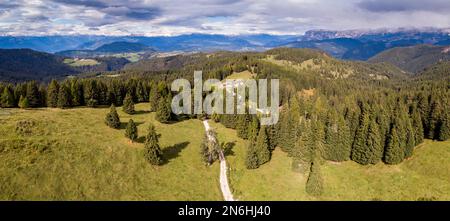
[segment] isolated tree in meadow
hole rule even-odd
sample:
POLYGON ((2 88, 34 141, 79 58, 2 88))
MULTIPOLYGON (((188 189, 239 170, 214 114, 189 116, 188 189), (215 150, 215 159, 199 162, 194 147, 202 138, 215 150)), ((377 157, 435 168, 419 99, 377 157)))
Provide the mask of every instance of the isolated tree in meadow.
POLYGON ((126 129, 125 136, 130 139, 131 142, 133 142, 137 140, 138 136, 138 130, 136 125, 132 119, 130 119, 126 127, 126 129))
POLYGON ((117 113, 116 109, 113 103, 110 108, 110 112, 108 113, 107 114, 105 118, 105 123, 110 127, 115 129, 119 129, 121 124, 119 116, 117 113))
POLYGON ((157 134, 156 130, 153 124, 150 124, 148 129, 148 133, 146 137, 145 144, 144 149, 145 147, 145 152, 144 154, 146 159, 150 164, 155 165, 160 165, 162 162, 163 153, 159 145, 159 140, 160 134, 157 134))
POLYGON ((23 109, 27 108, 29 107, 29 103, 27 97, 25 97, 21 95, 19 99, 19 101, 18 106, 23 109))
POLYGON ((131 115, 135 113, 135 108, 134 103, 133 101, 130 93, 126 93, 128 94, 126 95, 123 103, 123 107, 122 108, 124 112, 131 115))
POLYGON ((158 103, 158 107, 156 111, 156 117, 155 115, 156 120, 157 120, 162 123, 167 123, 170 121, 171 113, 171 108, 169 104, 167 103, 166 99, 162 98, 160 98, 158 103))
POLYGON ((203 161, 208 165, 212 164, 213 163, 217 160, 219 159, 219 155, 221 151, 222 151, 217 138, 217 133, 213 130, 211 129, 207 131, 206 130, 204 138, 201 145, 201 156, 203 161))
POLYGON ((310 171, 306 185, 306 189, 305 189, 307 193, 313 196, 319 196, 323 194, 323 179, 321 174, 320 167, 319 163, 315 162, 314 162, 312 163, 311 164, 310 171))
POLYGON ((269 149, 269 141, 267 133, 266 126, 261 126, 260 130, 259 131, 255 146, 256 148, 258 160, 258 165, 261 165, 269 161, 270 161, 271 153, 269 149))
POLYGON ((3 90, 3 92, 0 98, 1 106, 1 107, 5 108, 9 108, 14 107, 15 103, 14 95, 11 87, 10 86, 6 86, 3 90))
POLYGON ((70 107, 70 94, 67 87, 65 85, 61 85, 58 92, 58 98, 57 107, 62 109, 65 108, 70 107))
POLYGON ((57 81, 56 80, 52 80, 47 89, 47 105, 48 107, 52 107, 54 108, 58 106, 58 101, 59 85, 57 81))

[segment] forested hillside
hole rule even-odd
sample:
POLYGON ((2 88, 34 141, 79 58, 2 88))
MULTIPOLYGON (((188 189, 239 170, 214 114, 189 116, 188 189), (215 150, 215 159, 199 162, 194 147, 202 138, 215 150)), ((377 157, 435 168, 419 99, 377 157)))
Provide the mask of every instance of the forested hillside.
POLYGON ((392 64, 404 70, 413 74, 417 74, 421 72, 425 69, 441 61, 450 61, 450 47, 448 46, 419 45, 415 46, 405 47, 400 47, 387 50, 369 59, 369 62, 374 63, 379 63, 384 62, 392 64))
POLYGON ((340 162, 350 160, 362 165, 383 163, 389 165, 399 164, 414 155, 415 147, 419 145, 426 139, 444 141, 450 139, 450 83, 447 63, 441 63, 413 78, 393 66, 358 62, 344 62, 330 57, 322 52, 304 49, 288 49, 280 48, 261 53, 240 53, 222 52, 206 54, 197 54, 165 58, 128 65, 125 70, 109 73, 115 76, 97 75, 93 78, 75 78, 62 81, 53 81, 47 85, 33 81, 15 84, 0 84, 1 104, 4 108, 19 107, 24 108, 49 107, 70 108, 80 106, 98 107, 111 105, 120 106, 129 114, 134 114, 134 103, 149 102, 148 110, 156 113, 154 118, 163 123, 175 122, 189 118, 209 118, 237 131, 237 136, 248 141, 245 157, 247 169, 255 169, 269 162, 273 151, 278 147, 293 159, 292 167, 297 171, 309 176, 305 190, 312 195, 318 195, 322 193, 320 168, 325 161, 340 162), (204 70, 203 79, 214 78, 221 80, 235 73, 246 71, 254 74, 257 79, 280 79, 280 120, 276 125, 261 126, 257 115, 223 115, 177 116, 170 112, 170 105, 173 95, 169 88, 172 81, 178 78, 185 78, 193 81, 193 70, 204 70))
POLYGON ((34 80, 45 81, 54 78, 59 78, 78 73, 78 72, 64 63, 62 58, 51 54, 39 52, 27 49, 0 49, 0 81, 10 81, 14 82, 28 80, 34 80))

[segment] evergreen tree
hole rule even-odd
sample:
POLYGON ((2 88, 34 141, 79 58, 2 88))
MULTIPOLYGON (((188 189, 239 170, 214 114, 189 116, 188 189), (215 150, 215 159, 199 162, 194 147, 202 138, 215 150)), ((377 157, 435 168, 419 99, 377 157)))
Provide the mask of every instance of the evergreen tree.
POLYGON ((249 143, 247 150, 246 161, 245 161, 247 169, 256 169, 259 167, 259 163, 258 154, 256 149, 254 145, 250 144, 249 143))
POLYGON ((62 108, 61 109, 65 108, 70 107, 70 95, 67 87, 64 84, 60 86, 58 93, 58 100, 57 104, 58 108, 62 108))
POLYGON ((238 137, 242 138, 243 139, 248 139, 248 133, 249 135, 248 128, 248 124, 250 123, 250 119, 249 115, 245 114, 241 115, 239 115, 236 130, 237 128, 237 133, 238 137))
POLYGON ((133 142, 137 140, 138 136, 138 130, 136 125, 132 119, 130 119, 127 125, 126 129, 125 136, 130 139, 131 142, 133 142))
POLYGON ((20 96, 18 106, 23 109, 28 108, 29 106, 28 98, 23 96, 20 96))
POLYGON ((153 165, 160 165, 162 162, 162 156, 163 154, 160 148, 159 143, 159 139, 160 135, 156 133, 156 131, 154 125, 150 124, 146 138, 145 145, 145 157, 148 162, 153 165))
POLYGON ((258 160, 258 165, 261 165, 269 161, 271 156, 270 157, 271 154, 269 148, 269 141, 267 133, 266 126, 262 126, 259 131, 256 143, 257 156, 258 160))
POLYGON ((47 105, 48 107, 52 107, 54 108, 58 106, 58 102, 59 86, 58 82, 56 80, 52 80, 48 87, 47 92, 47 105))
POLYGON ((117 113, 116 109, 113 103, 110 108, 110 112, 106 115, 105 119, 105 123, 110 127, 115 129, 119 129, 121 124, 119 116, 117 113))
POLYGON ((205 163, 209 165, 213 163, 217 160, 219 159, 220 152, 222 151, 220 148, 219 143, 217 139, 217 135, 215 131, 211 129, 207 131, 206 132, 203 141, 201 145, 201 151, 202 159, 205 163))
POLYGON ((405 152, 400 140, 399 133, 399 128, 397 120, 395 120, 393 124, 389 135, 385 152, 384 157, 384 162, 388 164, 397 164, 403 161, 405 152))
POLYGON ((449 140, 450 138, 450 115, 448 110, 446 110, 444 115, 440 123, 440 128, 439 133, 438 140, 443 141, 449 140))
POLYGON ((122 108, 124 112, 131 115, 135 113, 135 109, 133 100, 130 93, 127 93, 126 97, 125 95, 125 99, 123 103, 123 107, 122 108))
POLYGON ((149 99, 150 105, 150 111, 154 112, 155 111, 157 110, 159 102, 158 102, 161 95, 158 93, 158 89, 156 84, 153 82, 151 82, 150 87, 149 99))
POLYGON ((1 107, 6 108, 10 108, 15 106, 15 101, 13 92, 11 87, 8 84, 3 90, 3 92, 0 99, 1 105, 1 107))
POLYGON ((156 120, 157 120, 162 123, 167 123, 170 121, 171 113, 171 109, 170 104, 168 104, 164 98, 160 98, 159 101, 158 107, 156 113, 156 120))
POLYGON ((37 107, 42 103, 40 100, 40 95, 38 87, 36 82, 34 81, 27 83, 26 96, 27 99, 29 103, 29 107, 37 107))
POLYGON ((251 120, 251 122, 247 130, 248 132, 248 136, 247 134, 248 140, 249 140, 251 145, 254 145, 256 141, 258 135, 259 129, 259 123, 258 119, 256 115, 252 115, 251 120))
POLYGON ((365 151, 367 151, 367 160, 362 164, 375 164, 379 162, 382 159, 383 155, 384 147, 382 143, 378 125, 374 119, 372 119, 369 124, 367 138, 367 147, 365 151))
POLYGON ((428 125, 429 130, 428 133, 428 138, 433 139, 437 139, 439 134, 439 129, 440 117, 443 111, 442 112, 442 108, 440 102, 436 101, 434 102, 433 102, 430 113, 429 122, 429 127, 428 125))
POLYGON ((303 173, 309 172, 311 163, 313 161, 315 146, 313 134, 310 121, 308 124, 305 120, 302 120, 299 127, 302 129, 295 146, 292 152, 292 157, 294 158, 293 163, 293 169, 303 173))
POLYGON ((412 156, 413 154, 414 147, 416 147, 414 130, 412 126, 412 122, 410 118, 408 116, 405 120, 406 132, 406 139, 405 154, 405 158, 408 158, 412 156))
POLYGON ((310 171, 306 185, 306 192, 311 195, 314 196, 318 196, 322 195, 323 191, 323 179, 320 170, 320 165, 316 162, 312 162, 314 163, 311 163, 310 171))
POLYGON ((370 163, 370 159, 372 158, 372 154, 369 151, 367 145, 367 139, 368 131, 370 120, 369 112, 367 109, 367 105, 361 104, 361 112, 358 129, 356 131, 351 154, 351 158, 352 160, 361 164, 366 165, 370 163))
POLYGON ((72 106, 79 106, 84 104, 84 98, 82 85, 76 80, 72 80, 71 83, 70 93, 72 98, 72 106))
POLYGON ((424 138, 424 130, 422 120, 419 111, 416 109, 414 109, 412 115, 412 127, 414 130, 414 136, 415 144, 418 145, 422 143, 424 138))

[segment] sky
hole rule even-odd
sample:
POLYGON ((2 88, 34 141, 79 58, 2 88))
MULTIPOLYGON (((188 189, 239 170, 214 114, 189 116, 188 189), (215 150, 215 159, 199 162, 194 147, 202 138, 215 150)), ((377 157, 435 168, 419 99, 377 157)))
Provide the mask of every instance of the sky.
POLYGON ((410 28, 432 27, 439 28, 450 28, 450 0, 307 0, 166 0, 12 0, 0 0, 0 35, 132 35, 147 36, 176 35, 193 33, 224 34, 230 35, 263 33, 272 34, 302 34, 308 30, 316 29, 339 30, 393 28, 405 27, 410 28))

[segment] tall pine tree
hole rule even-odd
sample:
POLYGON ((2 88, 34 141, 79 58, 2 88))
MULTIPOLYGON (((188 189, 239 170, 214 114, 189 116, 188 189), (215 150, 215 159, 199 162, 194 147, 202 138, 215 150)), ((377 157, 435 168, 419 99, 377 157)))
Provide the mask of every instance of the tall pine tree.
POLYGON ((155 127, 151 123, 148 129, 148 133, 146 137, 145 144, 144 149, 145 147, 145 157, 148 162, 153 165, 160 165, 162 162, 163 153, 159 145, 159 139, 160 135, 158 134, 157 133, 155 127))

